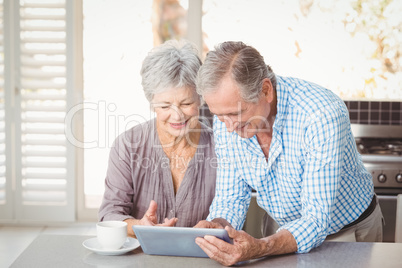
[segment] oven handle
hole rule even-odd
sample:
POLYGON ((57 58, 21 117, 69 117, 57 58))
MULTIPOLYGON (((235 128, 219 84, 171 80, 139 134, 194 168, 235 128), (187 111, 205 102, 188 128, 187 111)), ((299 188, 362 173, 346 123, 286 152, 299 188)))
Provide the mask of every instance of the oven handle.
MULTIPOLYGON (((377 198, 379 199, 386 200, 396 200, 398 197, 398 195, 385 195, 377 194, 377 198)), ((401 195, 402 197, 402 194, 401 195)))
POLYGON ((397 203, 396 216, 396 220, 395 237, 395 242, 400 243, 402 242, 402 194, 399 194, 397 197, 397 203))

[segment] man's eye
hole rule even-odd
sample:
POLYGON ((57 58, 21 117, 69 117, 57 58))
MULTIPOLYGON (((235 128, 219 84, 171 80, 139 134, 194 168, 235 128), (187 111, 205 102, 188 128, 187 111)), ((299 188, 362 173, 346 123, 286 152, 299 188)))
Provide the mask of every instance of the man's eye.
POLYGON ((164 110, 169 109, 170 106, 161 106, 160 108, 164 110))
POLYGON ((181 105, 183 106, 189 106, 193 103, 185 103, 183 104, 181 105))

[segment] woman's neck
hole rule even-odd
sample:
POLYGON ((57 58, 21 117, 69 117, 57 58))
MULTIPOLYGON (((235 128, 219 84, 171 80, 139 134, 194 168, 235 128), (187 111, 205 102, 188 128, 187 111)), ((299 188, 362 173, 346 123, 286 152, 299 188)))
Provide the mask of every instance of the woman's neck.
POLYGON ((186 150, 186 148, 199 146, 198 145, 199 141, 201 132, 199 130, 201 127, 200 123, 198 122, 196 127, 191 129, 189 132, 182 136, 175 136, 171 135, 165 131, 161 130, 162 129, 158 126, 158 122, 156 125, 157 133, 162 146, 165 151, 172 151, 170 152, 186 150))

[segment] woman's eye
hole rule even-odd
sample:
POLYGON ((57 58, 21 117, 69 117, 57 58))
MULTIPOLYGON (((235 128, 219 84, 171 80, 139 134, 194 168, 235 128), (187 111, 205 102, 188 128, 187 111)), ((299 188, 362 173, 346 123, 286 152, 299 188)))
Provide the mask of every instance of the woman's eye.
POLYGON ((161 106, 160 108, 164 110, 168 109, 170 106, 161 106))
POLYGON ((181 105, 183 106, 189 106, 193 103, 185 103, 183 104, 181 105))

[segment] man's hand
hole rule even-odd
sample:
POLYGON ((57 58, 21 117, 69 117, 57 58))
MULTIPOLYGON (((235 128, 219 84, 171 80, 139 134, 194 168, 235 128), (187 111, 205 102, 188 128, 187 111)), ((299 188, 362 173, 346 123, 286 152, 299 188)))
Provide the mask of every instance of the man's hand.
POLYGON ((193 227, 196 228, 205 228, 218 229, 222 229, 225 227, 220 224, 215 222, 203 220, 199 222, 193 227))
POLYGON ((277 255, 297 252, 297 243, 293 236, 289 231, 284 229, 273 235, 259 239, 253 237, 243 231, 238 231, 228 226, 224 227, 227 231, 229 236, 233 241, 233 245, 213 236, 206 236, 203 238, 200 237, 196 238, 196 242, 210 258, 215 260, 224 265, 229 266, 241 261, 249 260, 259 258, 270 255, 277 255))
POLYGON ((135 238, 135 235, 132 229, 133 224, 134 225, 138 225, 159 226, 174 226, 177 222, 177 218, 165 219, 163 223, 158 224, 157 219, 157 203, 153 200, 151 200, 148 210, 147 210, 142 219, 138 220, 139 219, 129 219, 123 220, 128 223, 127 228, 128 235, 135 238))
POLYGON ((222 218, 216 218, 211 221, 202 220, 195 225, 194 228, 207 228, 222 229, 226 227, 227 226, 232 227, 231 225, 226 219, 222 218))
POLYGON ((196 238, 196 242, 204 251, 211 259, 213 259, 226 266, 232 265, 240 261, 248 260, 257 258, 262 257, 266 247, 266 243, 263 241, 255 238, 243 231, 238 231, 228 226, 224 228, 227 230, 229 237, 233 239, 233 245, 213 236, 208 235, 203 238, 196 238))

